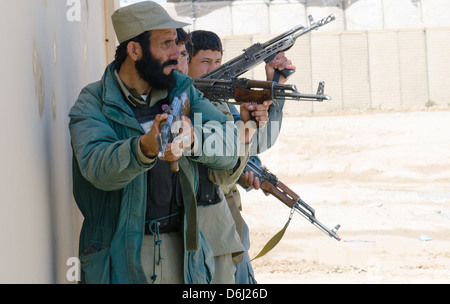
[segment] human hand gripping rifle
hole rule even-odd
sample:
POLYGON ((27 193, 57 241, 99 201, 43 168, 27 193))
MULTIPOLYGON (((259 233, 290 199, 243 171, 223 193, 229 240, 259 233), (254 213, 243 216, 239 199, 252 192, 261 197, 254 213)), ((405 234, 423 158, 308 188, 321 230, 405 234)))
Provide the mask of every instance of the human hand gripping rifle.
POLYGON ((275 100, 282 97, 288 100, 294 100, 298 101, 302 100, 311 101, 316 101, 331 100, 330 96, 324 94, 324 82, 321 82, 316 95, 312 94, 303 94, 298 91, 295 85, 285 84, 280 84, 270 81, 265 81, 251 80, 244 78, 235 78, 230 80, 212 79, 205 79, 200 78, 195 79, 194 86, 203 93, 206 98, 212 101, 217 100, 223 100, 229 103, 239 105, 248 102, 256 102, 260 104, 267 100, 275 100))
MULTIPOLYGON (((335 20, 335 16, 333 14, 317 22, 313 20, 312 16, 309 16, 310 26, 306 27, 299 25, 284 33, 264 43, 257 43, 244 50, 244 53, 223 64, 219 67, 208 73, 199 77, 205 79, 224 79, 228 80, 236 78, 263 62, 263 61, 267 63, 273 60, 278 53, 289 50, 295 43, 298 38, 335 20)), ((296 71, 283 69, 283 71, 275 70, 287 79, 296 71)))
MULTIPOLYGON (((158 149, 159 150, 158 155, 159 159, 164 157, 167 145, 173 141, 176 137, 174 133, 172 133, 172 127, 176 122, 181 120, 181 116, 190 116, 190 104, 189 99, 186 93, 184 93, 179 97, 175 97, 170 105, 164 109, 164 113, 168 114, 167 120, 161 125, 160 129, 160 133, 157 137, 158 149)), ((178 162, 176 161, 170 163, 171 171, 174 172, 178 172, 179 170, 178 162)))
POLYGON ((337 230, 341 227, 338 224, 334 229, 330 230, 316 219, 315 214, 315 210, 307 204, 295 193, 289 188, 281 182, 279 180, 275 175, 271 173, 266 169, 261 168, 251 160, 249 160, 243 172, 253 172, 254 176, 259 178, 262 190, 271 194, 293 210, 299 213, 323 232, 341 242, 341 238, 337 234, 337 230))

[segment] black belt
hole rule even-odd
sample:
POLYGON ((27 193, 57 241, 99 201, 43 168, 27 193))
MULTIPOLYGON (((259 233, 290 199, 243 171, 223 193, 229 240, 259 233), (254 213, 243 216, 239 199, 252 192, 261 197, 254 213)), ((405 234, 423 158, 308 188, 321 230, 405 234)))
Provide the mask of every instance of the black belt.
POLYGON ((155 235, 165 233, 177 232, 181 231, 182 213, 177 213, 164 217, 147 221, 145 225, 145 235, 155 235))

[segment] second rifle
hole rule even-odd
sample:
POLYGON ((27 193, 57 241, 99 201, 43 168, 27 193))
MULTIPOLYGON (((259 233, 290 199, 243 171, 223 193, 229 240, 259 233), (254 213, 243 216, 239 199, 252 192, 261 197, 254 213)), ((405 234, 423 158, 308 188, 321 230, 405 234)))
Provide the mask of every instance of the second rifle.
MULTIPOLYGON (((227 80, 239 77, 249 70, 264 62, 269 63, 279 53, 289 50, 293 46, 299 37, 318 29, 323 26, 335 20, 335 16, 333 14, 316 22, 315 22, 311 15, 309 16, 310 26, 306 27, 299 25, 284 33, 264 43, 257 43, 244 50, 244 53, 230 60, 214 70, 206 74, 201 76, 201 78, 210 79, 227 79, 227 80)), ((285 70, 280 71, 276 70, 283 75, 287 79, 295 70, 285 70)))
POLYGON ((260 178, 261 189, 273 195, 274 196, 286 205, 301 215, 327 235, 341 242, 341 238, 337 235, 337 231, 340 227, 340 224, 331 230, 317 220, 315 214, 315 210, 301 199, 299 195, 294 192, 279 180, 274 174, 270 173, 267 169, 263 169, 259 166, 250 160, 249 160, 244 171, 253 172, 254 176, 260 178))
POLYGON ((330 96, 324 94, 324 82, 320 83, 316 94, 304 94, 299 92, 295 85, 285 84, 279 84, 275 82, 252 80, 244 78, 237 78, 229 80, 211 79, 195 79, 194 86, 203 93, 206 98, 212 101, 219 100, 238 105, 248 102, 253 102, 262 103, 266 100, 275 100, 279 98, 285 98, 286 100, 307 101, 317 101, 321 102, 325 100, 331 100, 330 96))

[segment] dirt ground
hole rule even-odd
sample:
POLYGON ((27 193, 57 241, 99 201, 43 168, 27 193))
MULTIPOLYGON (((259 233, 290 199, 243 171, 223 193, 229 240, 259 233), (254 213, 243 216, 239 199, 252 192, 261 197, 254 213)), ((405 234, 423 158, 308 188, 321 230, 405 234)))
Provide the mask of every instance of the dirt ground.
MULTIPOLYGON (((339 223, 341 242, 329 237, 296 213, 283 239, 270 253, 252 262, 258 283, 288 283, 450 283, 450 111, 443 109, 404 112, 348 113, 294 117, 285 118, 279 139, 272 149, 261 155, 264 164, 307 203, 315 209, 317 219, 331 230, 339 223)), ((265 197, 262 191, 241 192, 244 206, 243 214, 250 228, 251 242, 250 257, 256 256, 268 240, 285 225, 291 210, 273 197, 265 197)))

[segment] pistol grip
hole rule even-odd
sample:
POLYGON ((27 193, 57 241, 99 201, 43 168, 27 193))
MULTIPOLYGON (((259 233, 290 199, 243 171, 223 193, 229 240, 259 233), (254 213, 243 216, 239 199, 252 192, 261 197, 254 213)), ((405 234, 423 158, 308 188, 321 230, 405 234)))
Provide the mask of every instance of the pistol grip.
MULTIPOLYGON (((275 72, 274 77, 272 81, 278 83, 280 78, 280 75, 282 75, 286 80, 296 72, 296 70, 286 70, 288 69, 281 70, 275 69, 275 72)), ((273 60, 276 56, 278 53, 277 54, 273 54, 273 55, 269 57, 264 60, 266 64, 273 60)))
POLYGON ((280 75, 282 75, 286 80, 293 75, 296 71, 296 70, 285 69, 280 71, 281 70, 276 69, 275 72, 273 81, 278 83, 280 78, 280 75))

